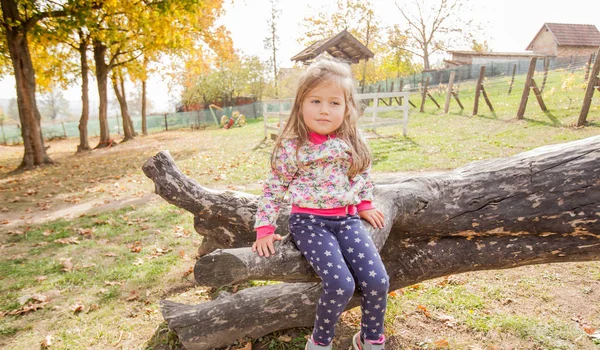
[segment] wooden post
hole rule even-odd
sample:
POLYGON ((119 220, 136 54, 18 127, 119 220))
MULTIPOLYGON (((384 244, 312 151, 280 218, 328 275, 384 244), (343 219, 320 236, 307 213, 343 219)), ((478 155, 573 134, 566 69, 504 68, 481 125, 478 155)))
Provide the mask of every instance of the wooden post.
MULTIPOLYGON (((390 92, 393 92, 394 88, 394 81, 392 81, 391 84, 390 92)), ((390 97, 388 102, 390 106, 392 103, 392 98, 390 97)), ((387 80, 386 81, 387 83, 387 80)))
POLYGON ((588 80, 589 76, 589 73, 592 61, 593 55, 594 54, 590 54, 590 56, 586 65, 585 74, 584 80, 588 80))
POLYGON ((463 109, 464 111, 464 107, 459 98, 457 92, 453 91, 452 94, 459 105, 462 111, 463 109))
POLYGON ((513 69, 511 81, 509 88, 508 95, 510 95, 513 87, 515 76, 517 68, 517 64, 514 64, 513 69))
POLYGON ((537 60, 535 57, 531 59, 529 69, 527 74, 524 88, 520 104, 518 109, 517 116, 518 119, 523 119, 532 83, 532 79, 534 74, 537 60))
POLYGON ((577 124, 578 127, 585 125, 586 120, 592 100, 594 89, 598 88, 600 79, 599 77, 600 69, 600 49, 597 50, 595 57, 595 62, 590 75, 586 89, 582 107, 577 124))
MULTIPOLYGON (((165 131, 168 131, 167 113, 164 114, 165 127, 165 131)), ((117 119, 117 126, 118 124, 118 117, 117 119)))
POLYGON ((480 68, 480 72, 478 80, 476 86, 475 96, 473 112, 472 115, 477 115, 478 113, 478 109, 480 93, 481 93, 482 84, 485 74, 485 66, 482 65, 480 68))
POLYGON ((283 128, 283 100, 279 100, 279 134, 282 134, 283 128))
POLYGON ((485 101, 491 112, 494 112, 494 109, 490 100, 487 94, 483 85, 481 87, 481 91, 483 95, 485 101))
MULTIPOLYGON (((379 99, 378 95, 376 95, 373 101, 373 105, 372 120, 372 124, 375 125, 376 116, 377 116, 378 103, 379 99)), ((373 127, 374 129, 374 126, 373 127)))
POLYGON ((532 79, 532 87, 534 91, 535 95, 539 105, 542 110, 542 111, 547 112, 548 110, 542 98, 540 89, 538 89, 537 84, 536 84, 534 79, 532 79))
POLYGON ((447 90, 446 103, 445 101, 444 113, 448 113, 449 109, 450 102, 452 93, 453 84, 455 76, 455 71, 451 71, 448 84, 447 90))
POLYGON ((548 57, 544 58, 544 73, 542 85, 539 91, 543 92, 544 91, 548 73, 549 68, 549 64, 550 62, 548 57))
POLYGON ((268 103, 264 103, 263 101, 263 120, 264 130, 264 134, 265 140, 268 136, 268 122, 267 124, 268 116, 267 117, 268 109, 268 103))
POLYGON ((430 78, 428 75, 423 85, 422 99, 420 108, 420 112, 424 112, 424 107, 427 96, 427 88, 430 78))

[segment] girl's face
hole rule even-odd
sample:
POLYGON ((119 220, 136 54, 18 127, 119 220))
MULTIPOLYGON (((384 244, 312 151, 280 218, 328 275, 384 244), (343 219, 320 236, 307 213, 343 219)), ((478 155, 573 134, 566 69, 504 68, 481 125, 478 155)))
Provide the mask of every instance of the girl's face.
POLYGON ((305 124, 310 131, 323 135, 328 135, 335 132, 343 123, 346 108, 345 95, 343 89, 337 84, 333 82, 325 82, 318 85, 306 95, 302 103, 302 116, 305 124))

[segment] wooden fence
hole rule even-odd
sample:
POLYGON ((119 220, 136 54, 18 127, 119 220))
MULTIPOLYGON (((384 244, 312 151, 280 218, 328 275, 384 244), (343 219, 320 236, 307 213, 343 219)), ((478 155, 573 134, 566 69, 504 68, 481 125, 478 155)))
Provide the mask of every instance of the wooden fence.
MULTIPOLYGON (((407 129, 409 109, 409 92, 384 92, 382 93, 376 93, 358 94, 359 104, 365 107, 359 120, 359 127, 362 129, 367 129, 375 131, 377 127, 396 125, 403 122, 403 135, 407 136, 407 129), (403 111, 403 119, 392 116, 380 117, 380 113, 391 111, 403 111)), ((281 132, 286 121, 289 116, 293 99, 281 99, 277 100, 263 101, 264 114, 264 136, 268 138, 271 130, 271 137, 275 137, 281 132), (279 122, 276 126, 272 124, 274 117, 279 122)))

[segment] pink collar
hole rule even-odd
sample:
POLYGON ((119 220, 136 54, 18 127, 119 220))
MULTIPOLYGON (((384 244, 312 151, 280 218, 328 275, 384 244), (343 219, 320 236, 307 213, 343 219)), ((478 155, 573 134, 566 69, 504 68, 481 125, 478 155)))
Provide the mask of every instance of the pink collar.
POLYGON ((326 135, 322 135, 314 132, 309 132, 308 137, 310 142, 311 142, 318 145, 323 143, 329 139, 332 138, 336 138, 335 134, 326 135))

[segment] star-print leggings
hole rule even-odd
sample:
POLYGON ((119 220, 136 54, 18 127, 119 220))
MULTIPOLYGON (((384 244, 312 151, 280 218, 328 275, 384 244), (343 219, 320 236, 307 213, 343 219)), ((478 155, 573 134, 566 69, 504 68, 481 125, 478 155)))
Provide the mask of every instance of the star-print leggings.
POLYGON ((322 216, 296 213, 291 215, 289 221, 290 231, 296 245, 322 280, 324 288, 316 308, 313 336, 314 341, 329 345, 334 337, 334 327, 338 319, 353 295, 356 286, 361 294, 361 307, 362 311, 361 332, 365 339, 379 340, 383 333, 389 279, 379 254, 358 215, 338 216, 322 216))

